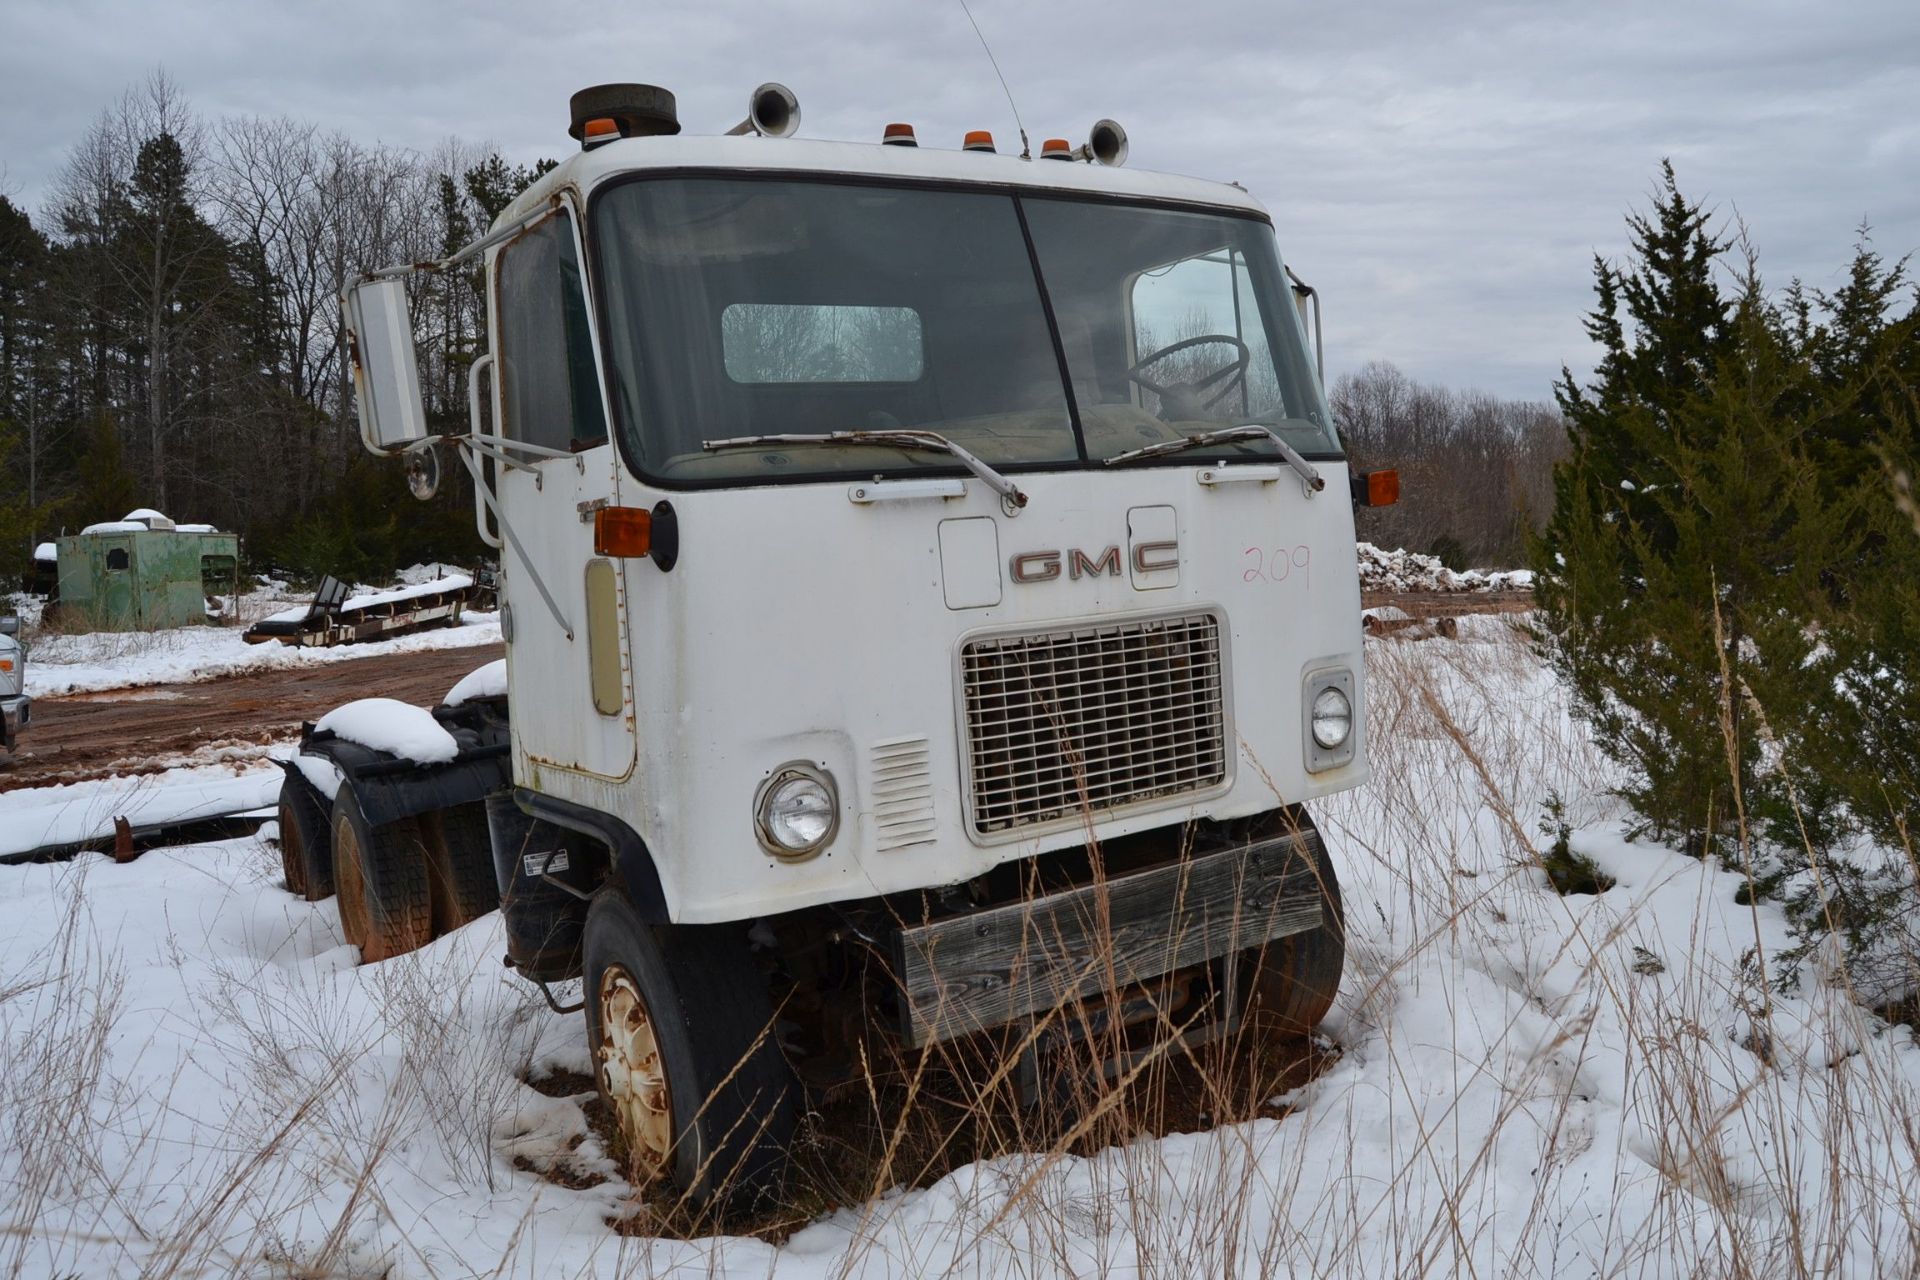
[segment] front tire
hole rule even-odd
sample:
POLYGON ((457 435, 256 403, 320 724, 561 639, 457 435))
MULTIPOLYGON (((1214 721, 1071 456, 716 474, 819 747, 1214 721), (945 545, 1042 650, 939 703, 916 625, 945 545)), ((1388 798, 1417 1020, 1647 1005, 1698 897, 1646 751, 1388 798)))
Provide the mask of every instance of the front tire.
POLYGON ((1249 1016, 1257 1030, 1280 1038, 1309 1036, 1333 1007, 1344 965, 1344 911, 1338 881, 1324 845, 1307 830, 1296 841, 1292 857, 1309 862, 1322 908, 1322 924, 1310 930, 1272 941, 1256 955, 1249 990, 1249 1016))
POLYGON ((668 1183, 695 1205, 759 1206, 779 1194, 799 1109, 799 1088, 773 1037, 773 1016, 764 976, 753 963, 744 925, 658 926, 643 923, 624 893, 608 889, 596 897, 584 928, 584 975, 588 1038, 600 1093, 612 1111, 624 1147, 630 1180, 638 1187, 668 1183))

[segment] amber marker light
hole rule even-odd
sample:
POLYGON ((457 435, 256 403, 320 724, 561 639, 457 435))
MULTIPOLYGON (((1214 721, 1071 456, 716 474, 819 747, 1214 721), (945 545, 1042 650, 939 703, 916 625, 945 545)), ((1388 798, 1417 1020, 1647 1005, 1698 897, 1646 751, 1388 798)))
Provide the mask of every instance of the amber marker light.
POLYGON ((649 555, 652 541, 652 515, 647 509, 611 506, 601 508, 595 513, 594 544, 596 554, 616 558, 637 558, 649 555))
POLYGON ((581 143, 583 151, 617 139, 620 135, 618 122, 612 117, 598 117, 586 121, 582 126, 581 143))
POLYGON ((991 132, 984 130, 973 130, 964 134, 963 151, 976 151, 992 153, 996 151, 991 132))
POLYGON ((912 147, 917 147, 917 139, 912 125, 905 123, 890 123, 884 128, 882 141, 884 145, 912 147))
POLYGON ((1400 484, 1397 470, 1383 468, 1353 477, 1354 499, 1358 505, 1369 507, 1381 507, 1394 505, 1398 502, 1400 494, 1400 484))

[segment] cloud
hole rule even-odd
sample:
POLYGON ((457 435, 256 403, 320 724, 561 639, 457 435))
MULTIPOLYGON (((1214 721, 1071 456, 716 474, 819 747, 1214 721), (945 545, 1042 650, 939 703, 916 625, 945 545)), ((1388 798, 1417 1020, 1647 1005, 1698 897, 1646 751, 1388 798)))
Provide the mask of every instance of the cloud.
MULTIPOLYGON (((1626 207, 1645 204, 1662 156, 1673 157, 1686 192, 1746 221, 1771 282, 1834 283, 1863 218, 1889 257, 1920 246, 1920 135, 1913 116, 1920 6, 1876 0, 1814 6, 1714 3, 1370 5, 1088 2, 1042 5, 978 0, 973 5, 1032 135, 1082 138, 1094 118, 1114 115, 1133 135, 1133 165, 1241 182, 1272 209, 1284 256, 1326 295, 1330 372, 1388 358, 1419 378, 1543 399, 1563 362, 1582 371, 1592 358, 1580 321, 1590 302, 1590 256, 1622 254, 1626 207)), ((563 153, 569 93, 602 80, 644 80, 673 88, 690 130, 723 130, 741 117, 752 85, 778 78, 799 91, 807 136, 870 138, 890 119, 915 122, 925 145, 956 145, 965 128, 991 127, 1007 146, 1016 136, 1004 95, 959 5, 886 5, 835 0, 787 8, 725 0, 681 7, 351 0, 320 6, 213 0, 153 4, 6 0, 0 16, 0 160, 15 198, 33 208, 96 112, 162 65, 205 114, 293 115, 361 139, 430 150, 450 136, 495 144, 516 162, 563 153)))

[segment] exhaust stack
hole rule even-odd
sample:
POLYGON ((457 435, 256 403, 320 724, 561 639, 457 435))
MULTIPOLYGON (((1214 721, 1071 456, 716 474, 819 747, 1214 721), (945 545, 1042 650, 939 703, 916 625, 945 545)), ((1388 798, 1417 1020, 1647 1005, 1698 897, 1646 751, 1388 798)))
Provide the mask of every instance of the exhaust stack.
POLYGON ((675 96, 664 88, 647 84, 613 83, 589 87, 574 94, 570 100, 569 134, 588 149, 619 138, 674 135, 680 133, 675 96))

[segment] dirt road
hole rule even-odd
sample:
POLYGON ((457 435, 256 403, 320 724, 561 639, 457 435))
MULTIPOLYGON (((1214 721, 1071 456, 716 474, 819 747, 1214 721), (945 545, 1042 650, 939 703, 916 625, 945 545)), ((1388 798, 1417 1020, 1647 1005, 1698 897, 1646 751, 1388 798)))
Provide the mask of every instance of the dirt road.
POLYGON ((0 751, 0 791, 120 774, 153 773, 180 763, 191 752, 203 759, 224 749, 235 757, 255 756, 260 745, 292 739, 303 721, 315 719, 339 704, 360 697, 387 696, 429 707, 437 703, 462 675, 504 654, 501 645, 391 655, 186 684, 164 685, 34 700, 32 725, 20 735, 20 750, 11 758, 0 751))

